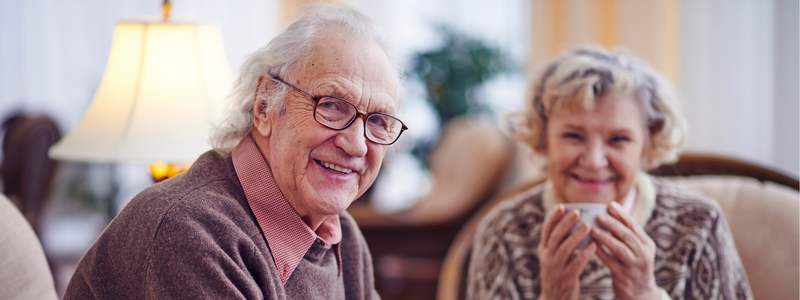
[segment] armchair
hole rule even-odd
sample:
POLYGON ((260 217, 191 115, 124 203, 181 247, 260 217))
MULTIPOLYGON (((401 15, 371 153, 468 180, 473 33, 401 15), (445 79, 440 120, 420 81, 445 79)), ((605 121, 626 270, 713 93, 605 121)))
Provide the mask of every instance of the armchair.
POLYGON ((3 158, 0 167, 0 175, 3 181, 3 191, 17 206, 36 232, 39 233, 39 218, 48 196, 49 188, 58 164, 47 156, 47 151, 60 137, 60 133, 55 123, 50 119, 46 117, 29 118, 18 114, 4 122, 3 127, 7 128, 3 141, 3 158))
MULTIPOLYGON (((658 168, 651 173, 658 176, 664 176, 675 184, 716 199, 725 213, 752 289, 755 299, 800 299, 800 248, 800 197, 798 193, 798 180, 796 175, 735 159, 710 155, 682 154, 678 162, 658 168)), ((447 253, 439 277, 437 299, 443 300, 464 299, 468 264, 473 236, 479 221, 494 205, 542 182, 538 181, 517 188, 493 199, 481 208, 461 229, 447 253)))

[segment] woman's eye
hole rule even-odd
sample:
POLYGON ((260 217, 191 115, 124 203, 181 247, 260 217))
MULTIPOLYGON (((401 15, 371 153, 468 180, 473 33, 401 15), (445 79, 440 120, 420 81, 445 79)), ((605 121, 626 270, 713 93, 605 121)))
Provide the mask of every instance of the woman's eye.
POLYGON ((630 141, 630 138, 626 136, 614 136, 613 138, 612 136, 611 142, 614 143, 625 142, 630 141))

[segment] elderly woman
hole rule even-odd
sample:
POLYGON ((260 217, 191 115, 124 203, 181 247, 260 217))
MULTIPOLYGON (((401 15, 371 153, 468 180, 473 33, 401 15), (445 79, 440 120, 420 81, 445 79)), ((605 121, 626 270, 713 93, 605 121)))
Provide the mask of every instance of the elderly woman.
POLYGON ((546 159, 547 181, 499 204, 481 221, 475 237, 469 270, 468 299, 733 299, 752 298, 749 285, 725 218, 715 201, 674 188, 643 171, 675 160, 684 135, 685 122, 679 111, 677 99, 664 78, 640 61, 629 56, 611 54, 602 49, 582 48, 565 54, 549 62, 533 84, 532 95, 516 129, 519 139, 531 146, 535 154, 546 159), (580 211, 565 209, 567 203, 607 203, 607 213, 596 216, 597 228, 580 221, 580 211), (588 236, 592 241, 583 250, 576 247, 588 236))

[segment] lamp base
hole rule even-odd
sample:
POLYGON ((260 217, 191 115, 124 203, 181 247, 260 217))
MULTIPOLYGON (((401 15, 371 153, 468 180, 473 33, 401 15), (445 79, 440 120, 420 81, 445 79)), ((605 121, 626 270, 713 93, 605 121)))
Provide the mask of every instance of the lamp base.
POLYGON ((191 166, 192 162, 187 162, 182 164, 170 163, 166 163, 161 161, 157 161, 149 166, 151 175, 155 183, 157 183, 165 180, 181 173, 188 169, 191 166))

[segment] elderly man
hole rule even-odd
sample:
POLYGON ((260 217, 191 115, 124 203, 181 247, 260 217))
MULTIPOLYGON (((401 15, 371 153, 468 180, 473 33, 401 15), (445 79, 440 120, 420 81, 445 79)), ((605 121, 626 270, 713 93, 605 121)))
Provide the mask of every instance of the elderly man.
POLYGON ((141 299, 145 298, 284 299, 376 299, 371 258, 361 233, 345 209, 371 185, 375 179, 388 146, 396 141, 406 126, 394 116, 400 94, 398 68, 392 61, 386 37, 369 18, 348 7, 327 5, 306 7, 304 16, 271 41, 269 45, 250 56, 242 68, 231 97, 233 102, 226 122, 214 133, 212 140, 215 150, 203 154, 188 171, 144 191, 131 201, 84 256, 68 287, 66 298, 141 299))

